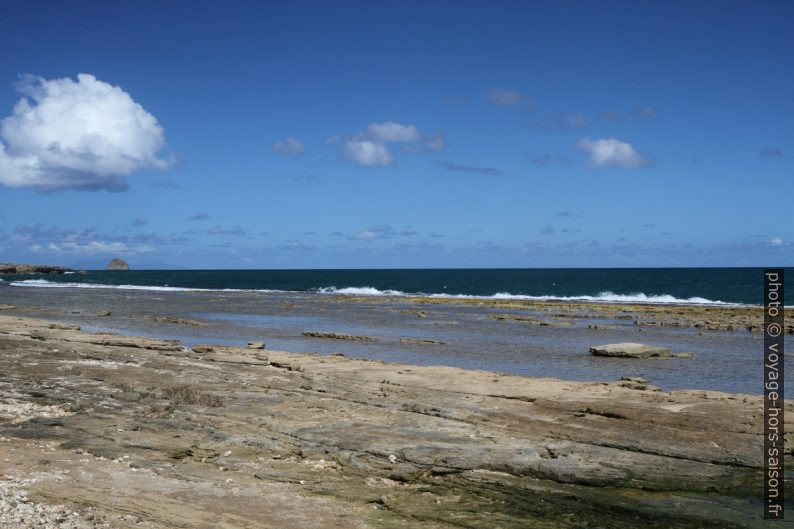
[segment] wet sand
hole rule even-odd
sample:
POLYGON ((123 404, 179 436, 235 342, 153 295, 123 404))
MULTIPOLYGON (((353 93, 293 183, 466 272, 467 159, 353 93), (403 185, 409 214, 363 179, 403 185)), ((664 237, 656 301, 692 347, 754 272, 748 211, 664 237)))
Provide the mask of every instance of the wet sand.
MULTIPOLYGON (((186 349, 180 342, 85 332, 72 325, 16 316, 0 316, 0 460, 1 522, 7 525, 31 520, 57 527, 502 527, 765 527, 760 515, 762 404, 760 397, 698 390, 666 392, 643 381, 577 382, 444 367, 419 366, 226 346, 198 345, 186 349)), ((342 350, 354 341, 330 339, 342 350)))

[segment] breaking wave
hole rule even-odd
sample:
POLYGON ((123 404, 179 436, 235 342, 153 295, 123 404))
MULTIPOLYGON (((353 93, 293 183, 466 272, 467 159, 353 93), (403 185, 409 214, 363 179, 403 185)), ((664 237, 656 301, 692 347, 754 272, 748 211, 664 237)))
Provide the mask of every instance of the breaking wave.
MULTIPOLYGON (((409 292, 388 289, 382 290, 367 286, 338 288, 334 286, 316 288, 311 291, 321 294, 347 295, 381 297, 395 297, 424 296, 432 298, 453 299, 478 299, 544 301, 567 301, 600 303, 710 305, 735 306, 739 304, 699 297, 679 298, 668 294, 650 295, 643 293, 621 294, 605 291, 595 295, 574 295, 570 296, 548 295, 528 295, 499 292, 492 295, 481 295, 409 292)), ((55 282, 42 279, 30 279, 8 282, 9 286, 26 287, 108 289, 177 292, 260 292, 265 293, 288 292, 284 290, 260 289, 235 289, 225 288, 221 289, 144 285, 134 285, 126 284, 118 285, 95 283, 69 282, 55 282)))
POLYGON ((164 286, 123 284, 119 285, 96 283, 68 282, 54 282, 41 279, 28 279, 30 280, 13 281, 9 283, 11 286, 26 287, 57 288, 77 288, 100 289, 138 290, 151 291, 182 292, 280 292, 275 290, 220 289, 164 286))
POLYGON ((572 301, 595 302, 628 303, 661 304, 716 305, 737 305, 732 303, 698 297, 680 298, 665 294, 659 295, 647 295, 643 293, 625 294, 619 294, 609 291, 602 292, 595 296, 591 295, 564 296, 544 295, 535 296, 531 295, 512 294, 507 292, 501 292, 491 295, 446 294, 442 293, 410 293, 394 290, 381 290, 371 287, 346 287, 342 288, 330 287, 324 287, 316 291, 325 294, 341 294, 367 296, 424 296, 432 298, 463 299, 525 300, 530 301, 572 301))

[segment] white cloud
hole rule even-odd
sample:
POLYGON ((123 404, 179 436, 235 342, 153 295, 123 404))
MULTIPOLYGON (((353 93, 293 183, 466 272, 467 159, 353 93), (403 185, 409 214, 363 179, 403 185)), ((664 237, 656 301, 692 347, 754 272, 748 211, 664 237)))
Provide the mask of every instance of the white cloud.
POLYGON ((70 78, 48 80, 30 76, 24 78, 17 90, 25 96, 15 105, 12 115, 3 119, 0 125, 0 184, 11 187, 31 187, 43 190, 77 189, 94 190, 124 190, 127 185, 125 177, 141 169, 166 169, 173 161, 159 158, 158 154, 165 145, 164 131, 155 118, 118 86, 113 86, 88 74, 79 74, 76 81, 70 78))
POLYGON ((367 139, 359 139, 347 139, 344 144, 345 153, 350 160, 359 165, 374 167, 391 165, 393 162, 393 157, 384 143, 367 139))
POLYGON ((445 137, 440 133, 429 135, 422 134, 414 125, 405 125, 391 121, 379 123, 370 123, 365 130, 347 138, 335 135, 327 139, 326 143, 331 144, 339 142, 343 144, 345 154, 349 160, 359 165, 373 167, 387 166, 394 164, 394 158, 387 144, 392 143, 402 143, 401 151, 416 154, 428 151, 436 151, 443 150, 445 146, 445 137))
POLYGON ((608 166, 616 166, 626 168, 636 168, 651 165, 651 161, 640 154, 630 144, 614 138, 592 140, 588 138, 584 138, 575 147, 590 154, 590 166, 594 168, 608 166))
POLYGON ((784 242, 782 238, 778 237, 773 237, 769 242, 771 246, 775 247, 782 246, 784 242))
POLYGON ((489 92, 489 100, 494 104, 498 106, 513 106, 519 104, 524 100, 524 96, 518 92, 514 91, 496 88, 491 88, 489 92))
POLYGON ((420 140, 421 136, 418 130, 414 125, 403 125, 392 121, 388 121, 383 123, 372 123, 367 127, 366 136, 372 139, 384 142, 408 142, 420 140))
POLYGON ((282 140, 277 141, 272 147, 275 152, 288 157, 295 157, 300 155, 305 152, 305 147, 301 141, 293 137, 290 136, 282 140))
POLYGON ((388 239, 395 235, 395 230, 390 226, 381 224, 362 230, 361 230, 351 237, 351 239, 365 240, 388 239))
MULTIPOLYGON (((74 242, 66 241, 58 243, 51 243, 47 244, 46 249, 52 253, 78 255, 127 254, 150 253, 155 251, 154 247, 147 245, 143 245, 135 247, 131 247, 121 242, 113 241, 93 240, 85 242, 74 242)), ((36 243, 27 248, 34 253, 43 253, 44 247, 40 244, 36 243)))

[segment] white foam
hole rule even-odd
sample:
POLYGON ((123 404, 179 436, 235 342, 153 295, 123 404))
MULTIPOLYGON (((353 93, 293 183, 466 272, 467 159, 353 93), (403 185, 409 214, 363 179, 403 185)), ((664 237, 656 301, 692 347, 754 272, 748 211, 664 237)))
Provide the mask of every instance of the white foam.
POLYGON ((666 294, 660 295, 647 295, 643 293, 627 294, 618 294, 608 291, 602 292, 597 295, 564 296, 544 295, 537 296, 513 294, 506 292, 500 292, 493 295, 441 294, 443 293, 428 294, 419 292, 415 293, 410 293, 394 290, 380 290, 373 287, 347 287, 339 289, 335 287, 323 287, 316 291, 325 294, 342 294, 368 296, 424 296, 432 298, 449 299, 481 299, 543 301, 577 301, 611 303, 677 304, 737 306, 741 304, 731 303, 699 297, 679 298, 666 294))
MULTIPOLYGON (((442 294, 438 293, 430 294, 420 292, 412 293, 389 289, 383 290, 367 286, 338 288, 332 286, 315 289, 315 292, 322 294, 350 295, 380 297, 426 296, 431 298, 452 299, 479 299, 545 301, 568 301, 602 303, 696 305, 742 306, 742 304, 731 303, 718 300, 712 300, 701 297, 679 298, 667 294, 657 295, 648 295, 643 293, 619 294, 609 291, 602 292, 597 295, 560 296, 550 295, 531 296, 501 292, 491 295, 442 294)), ((141 285, 118 285, 72 282, 51 282, 41 278, 8 282, 10 286, 27 287, 110 289, 179 292, 254 292, 267 293, 288 292, 283 290, 253 289, 218 289, 141 285)))
POLYGON ((228 288, 222 289, 195 288, 187 287, 156 286, 148 285, 130 285, 126 284, 118 285, 96 283, 66 282, 53 282, 41 279, 31 279, 29 280, 15 281, 8 283, 12 286, 25 287, 56 288, 74 288, 136 290, 153 291, 180 292, 282 292, 275 290, 257 290, 235 289, 228 288))
POLYGON ((568 296, 540 295, 541 296, 518 295, 503 292, 488 296, 433 294, 429 297, 447 298, 481 298, 507 300, 556 301, 577 301, 613 303, 677 304, 698 305, 739 305, 717 300, 711 300, 701 297, 679 298, 666 294, 660 295, 647 295, 643 293, 625 294, 618 294, 608 291, 604 291, 595 296, 590 295, 568 296))
POLYGON ((75 288, 98 289, 146 290, 161 291, 195 291, 200 289, 178 287, 160 286, 119 285, 101 284, 74 282, 53 282, 42 279, 28 279, 30 280, 12 281, 9 285, 16 286, 30 287, 51 288, 75 288))
POLYGON ((333 287, 324 287, 317 290, 318 293, 327 294, 340 294, 351 295, 374 296, 407 296, 411 294, 395 290, 381 290, 371 287, 346 287, 339 289, 333 287))

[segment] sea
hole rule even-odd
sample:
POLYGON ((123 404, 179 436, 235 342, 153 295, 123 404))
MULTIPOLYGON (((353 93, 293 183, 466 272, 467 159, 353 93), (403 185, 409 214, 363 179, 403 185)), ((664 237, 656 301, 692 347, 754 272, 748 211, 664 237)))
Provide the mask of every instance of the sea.
MULTIPOLYGON (((399 296, 422 295, 444 297, 476 297, 537 300, 564 300, 632 303, 761 305, 763 293, 763 268, 559 268, 555 269, 329 269, 307 270, 165 270, 87 271, 62 275, 0 275, 1 281, 15 286, 105 288, 167 290, 209 290, 281 292, 305 292, 377 296, 399 296)), ((787 267, 786 271, 791 279, 785 290, 787 299, 794 301, 794 269, 787 267)))
MULTIPOLYGON (((349 357, 421 365, 441 365, 523 375, 598 382, 619 380, 627 376, 645 378, 665 391, 691 389, 760 394, 763 388, 763 333, 745 331, 706 331, 690 327, 635 326, 634 320, 603 316, 568 318, 565 325, 538 326, 497 317, 505 313, 524 311, 466 303, 415 303, 408 297, 416 295, 455 299, 482 298, 530 300, 569 300, 596 304, 607 302, 718 306, 761 305, 763 293, 763 268, 629 268, 625 269, 450 269, 398 270, 167 270, 89 271, 57 275, 0 275, 0 313, 76 323, 89 332, 110 332, 180 340, 187 348, 202 342, 244 346, 250 341, 264 341, 269 349, 324 355, 342 353, 349 357), (693 358, 663 360, 613 359, 595 357, 589 353, 589 346, 624 342, 637 342, 673 348, 673 352, 692 352, 693 358), (310 330, 370 337, 369 341, 318 339, 303 335, 310 330)), ((786 371, 794 374, 790 353, 785 354, 786 371)), ((794 293, 789 285, 784 291, 790 307, 794 293)), ((794 282, 794 269, 786 268, 790 286, 794 282)), ((549 318, 542 310, 533 316, 549 318)))

